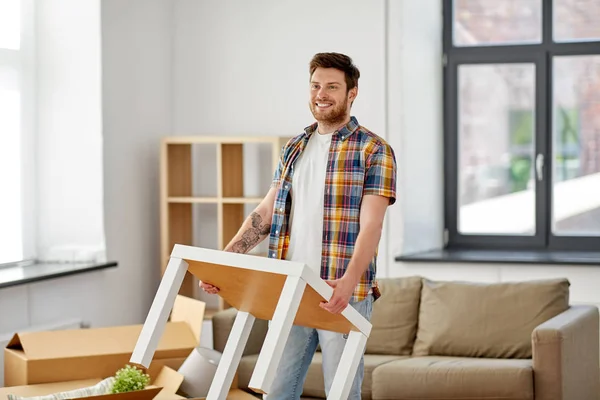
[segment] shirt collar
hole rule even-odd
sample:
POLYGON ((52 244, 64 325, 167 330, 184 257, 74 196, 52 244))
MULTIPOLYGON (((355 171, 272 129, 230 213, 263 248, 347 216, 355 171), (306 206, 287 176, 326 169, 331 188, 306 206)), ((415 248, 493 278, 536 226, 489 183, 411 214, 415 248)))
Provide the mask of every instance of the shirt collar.
MULTIPOLYGON (((353 115, 347 124, 334 132, 334 135, 338 135, 342 141, 347 138, 358 129, 359 125, 357 120, 353 115)), ((318 125, 317 121, 304 129, 304 136, 310 137, 317 129, 318 125)))

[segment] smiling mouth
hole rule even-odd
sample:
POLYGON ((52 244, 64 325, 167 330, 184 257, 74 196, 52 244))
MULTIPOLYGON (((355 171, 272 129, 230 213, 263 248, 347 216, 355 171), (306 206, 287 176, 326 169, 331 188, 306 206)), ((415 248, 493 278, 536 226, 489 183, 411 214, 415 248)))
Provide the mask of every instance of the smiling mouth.
POLYGON ((315 105, 320 109, 326 109, 332 106, 332 105, 333 104, 329 103, 316 102, 315 105))

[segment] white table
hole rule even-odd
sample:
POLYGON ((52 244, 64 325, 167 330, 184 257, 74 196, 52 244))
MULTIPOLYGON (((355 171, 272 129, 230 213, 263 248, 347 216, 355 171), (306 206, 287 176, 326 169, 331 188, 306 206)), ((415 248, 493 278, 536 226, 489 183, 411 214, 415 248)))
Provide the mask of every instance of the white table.
POLYGON ((349 335, 328 399, 343 400, 347 398, 371 329, 371 323, 350 305, 340 314, 332 314, 319 307, 319 303, 332 297, 333 290, 317 273, 303 263, 293 262, 182 245, 175 245, 161 282, 129 362, 148 368, 152 359, 187 270, 199 279, 220 288, 219 296, 238 310, 237 315, 206 400, 225 400, 237 369, 255 318, 272 321, 268 331, 249 384, 250 388, 258 393, 268 393, 273 380, 292 326, 297 325, 339 332, 349 335))

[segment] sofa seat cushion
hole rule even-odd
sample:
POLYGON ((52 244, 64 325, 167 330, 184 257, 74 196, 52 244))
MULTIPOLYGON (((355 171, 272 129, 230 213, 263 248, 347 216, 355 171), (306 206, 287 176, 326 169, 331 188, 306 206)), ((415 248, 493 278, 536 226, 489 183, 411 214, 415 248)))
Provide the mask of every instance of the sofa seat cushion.
POLYGON ((379 367, 374 371, 372 379, 372 397, 379 400, 406 400, 410 399, 449 400, 483 400, 487 399, 500 400, 521 400, 534 399, 533 392, 533 373, 531 360, 519 359, 499 359, 465 358, 437 356, 424 356, 391 362, 379 367))
MULTIPOLYGON (((314 356, 308 371, 302 396, 307 397, 325 398, 324 382, 322 368, 322 354, 318 351, 314 356)), ((364 359, 365 361, 365 370, 362 388, 362 400, 368 400, 372 399, 371 392, 372 375, 375 368, 383 364, 407 358, 402 356, 378 355, 367 354, 364 359)), ((247 389, 258 357, 258 355, 249 355, 242 357, 238 370, 239 386, 242 389, 247 389)))

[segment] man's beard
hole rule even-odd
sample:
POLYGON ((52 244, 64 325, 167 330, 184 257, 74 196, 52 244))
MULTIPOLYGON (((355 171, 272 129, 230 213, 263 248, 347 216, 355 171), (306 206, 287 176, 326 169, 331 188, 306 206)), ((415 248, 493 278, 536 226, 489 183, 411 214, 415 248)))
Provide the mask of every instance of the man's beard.
POLYGON ((346 115, 347 105, 348 100, 344 99, 343 103, 335 105, 325 112, 318 110, 315 102, 310 101, 309 106, 311 111, 316 120, 320 123, 327 125, 336 125, 342 123, 346 119, 346 115))

